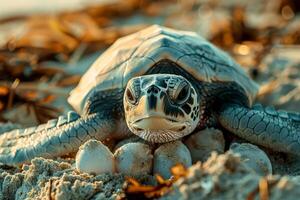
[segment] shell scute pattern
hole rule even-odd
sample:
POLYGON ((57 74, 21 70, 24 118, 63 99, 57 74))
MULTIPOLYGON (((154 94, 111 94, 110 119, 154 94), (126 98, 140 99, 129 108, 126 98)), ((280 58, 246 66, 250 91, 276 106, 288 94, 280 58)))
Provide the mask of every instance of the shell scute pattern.
POLYGON ((241 67, 237 64, 225 53, 221 51, 204 39, 196 34, 191 32, 182 31, 178 31, 155 25, 141 31, 122 38, 118 40, 104 53, 99 58, 85 74, 82 78, 78 86, 72 91, 68 101, 74 107, 77 112, 81 113, 85 100, 89 94, 93 94, 93 90, 103 91, 116 88, 124 88, 129 80, 136 76, 144 75, 156 63, 161 60, 166 59, 171 60, 179 65, 198 80, 207 82, 220 81, 235 81, 244 88, 251 104, 256 94, 258 87, 255 82, 250 79, 241 67))
POLYGON ((175 60, 179 59, 182 56, 189 53, 188 49, 185 48, 177 43, 178 38, 172 38, 168 36, 164 35, 159 35, 155 37, 150 39, 149 39, 140 47, 136 53, 136 55, 149 57, 151 59, 155 62, 159 61, 162 58, 172 58, 175 60))

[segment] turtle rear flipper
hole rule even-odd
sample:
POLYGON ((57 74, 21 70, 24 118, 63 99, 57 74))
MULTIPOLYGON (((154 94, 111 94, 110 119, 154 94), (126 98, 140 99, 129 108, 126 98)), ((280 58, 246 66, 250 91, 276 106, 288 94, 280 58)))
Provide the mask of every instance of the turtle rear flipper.
POLYGON ((232 105, 232 104, 224 107, 220 113, 218 119, 221 125, 226 129, 230 131, 238 136, 256 144, 264 146, 272 149, 276 151, 284 152, 289 153, 296 154, 300 155, 300 113, 290 113, 282 111, 275 111, 272 107, 268 107, 264 108, 260 105, 255 105, 251 109, 238 105, 232 105))

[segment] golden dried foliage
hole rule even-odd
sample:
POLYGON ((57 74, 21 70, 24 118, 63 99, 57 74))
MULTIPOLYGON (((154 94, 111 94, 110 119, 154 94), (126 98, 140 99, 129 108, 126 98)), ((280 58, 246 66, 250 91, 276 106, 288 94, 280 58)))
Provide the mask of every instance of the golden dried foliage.
POLYGON ((156 173, 155 177, 157 182, 157 186, 145 185, 139 183, 136 179, 128 177, 126 181, 127 181, 127 184, 125 190, 126 197, 129 199, 154 199, 162 196, 168 192, 170 191, 171 187, 175 181, 179 180, 178 179, 187 175, 187 168, 180 164, 178 164, 171 168, 172 177, 169 179, 165 179, 156 173))

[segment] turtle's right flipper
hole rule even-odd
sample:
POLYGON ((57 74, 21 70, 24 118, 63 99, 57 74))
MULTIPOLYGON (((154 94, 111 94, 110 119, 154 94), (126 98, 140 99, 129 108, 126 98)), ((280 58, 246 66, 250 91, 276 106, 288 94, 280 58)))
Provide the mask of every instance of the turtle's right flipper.
POLYGON ((222 126, 236 135, 249 141, 272 149, 278 151, 300 155, 300 113, 290 113, 283 111, 275 111, 272 107, 268 107, 264 108, 260 105, 256 105, 251 109, 242 106, 236 105, 231 105, 224 107, 220 113, 219 117, 219 121, 222 126))

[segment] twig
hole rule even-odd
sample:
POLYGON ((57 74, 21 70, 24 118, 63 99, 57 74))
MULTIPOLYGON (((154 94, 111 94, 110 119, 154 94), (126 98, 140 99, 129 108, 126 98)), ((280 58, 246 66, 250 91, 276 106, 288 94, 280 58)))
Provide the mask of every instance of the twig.
POLYGON ((268 183, 267 179, 263 178, 259 181, 259 195, 261 200, 269 200, 269 194, 268 187, 268 183))
POLYGON ((52 184, 53 180, 51 178, 49 181, 49 188, 48 192, 49 200, 52 200, 51 192, 52 190, 52 184))
POLYGON ((7 107, 9 109, 11 108, 13 104, 13 100, 15 95, 15 92, 20 82, 19 78, 18 80, 17 78, 12 84, 10 87, 10 91, 8 100, 7 107))

